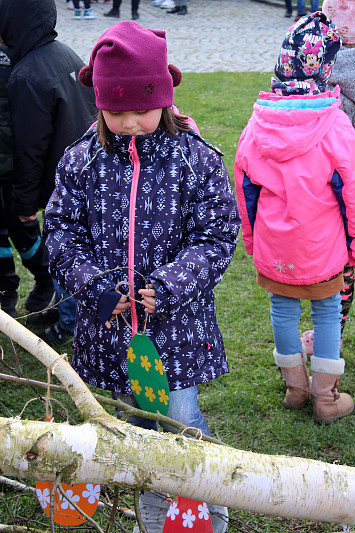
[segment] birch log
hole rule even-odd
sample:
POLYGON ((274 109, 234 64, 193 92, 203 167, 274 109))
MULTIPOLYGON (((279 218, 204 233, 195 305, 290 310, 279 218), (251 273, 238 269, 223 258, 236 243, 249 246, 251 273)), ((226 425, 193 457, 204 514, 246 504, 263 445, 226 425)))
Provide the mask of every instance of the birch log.
POLYGON ((62 481, 70 483, 87 483, 116 484, 133 488, 143 488, 167 492, 206 502, 259 513, 293 518, 355 525, 355 468, 294 457, 262 455, 167 433, 160 433, 141 429, 116 419, 107 414, 66 361, 58 359, 58 355, 42 341, 0 310, 0 330, 11 337, 48 366, 55 364, 55 373, 61 380, 85 417, 86 422, 79 426, 12 419, 0 418, 0 474, 27 479, 55 481, 57 474, 62 474, 62 481))

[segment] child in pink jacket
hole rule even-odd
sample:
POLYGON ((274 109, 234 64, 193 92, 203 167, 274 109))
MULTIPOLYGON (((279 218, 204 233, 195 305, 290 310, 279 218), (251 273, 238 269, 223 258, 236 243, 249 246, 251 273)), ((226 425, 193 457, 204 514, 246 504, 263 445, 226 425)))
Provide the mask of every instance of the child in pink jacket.
POLYGON ((326 84, 342 41, 333 23, 321 12, 315 12, 302 18, 288 30, 282 45, 272 81, 270 93, 260 93, 253 114, 241 136, 237 151, 235 165, 235 182, 246 250, 253 258, 257 271, 257 283, 270 292, 272 324, 275 344, 274 357, 288 386, 284 406, 289 409, 301 409, 313 397, 313 419, 319 423, 329 423, 353 412, 354 404, 350 395, 337 390, 340 375, 344 373, 344 361, 340 356, 341 290, 343 286, 343 268, 346 263, 355 264, 355 140, 355 132, 346 114, 340 110, 339 87, 334 92, 326 90, 326 84), (309 379, 306 364, 306 353, 299 336, 298 325, 302 310, 300 299, 310 300, 314 332, 314 354, 311 358, 312 384, 309 379))
MULTIPOLYGON (((350 119, 355 128, 355 4, 354 0, 323 0, 322 10, 325 15, 332 20, 343 40, 342 46, 337 55, 337 60, 328 82, 328 87, 333 88, 338 84, 341 92, 340 96, 342 103, 341 107, 350 119)), ((347 264, 344 268, 344 288, 341 292, 342 300, 342 313, 341 330, 342 336, 354 296, 354 267, 347 264)), ((313 330, 308 330, 301 335, 301 339, 306 348, 307 354, 313 354, 313 330)))

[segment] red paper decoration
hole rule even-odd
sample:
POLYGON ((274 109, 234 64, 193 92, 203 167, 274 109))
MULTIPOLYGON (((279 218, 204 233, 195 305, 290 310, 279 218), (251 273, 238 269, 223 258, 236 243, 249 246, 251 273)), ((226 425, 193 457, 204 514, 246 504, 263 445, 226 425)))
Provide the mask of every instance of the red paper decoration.
POLYGON ((195 533, 213 533, 211 518, 207 504, 202 502, 181 497, 176 497, 170 506, 167 515, 164 526, 163 533, 174 533, 191 530, 195 533))

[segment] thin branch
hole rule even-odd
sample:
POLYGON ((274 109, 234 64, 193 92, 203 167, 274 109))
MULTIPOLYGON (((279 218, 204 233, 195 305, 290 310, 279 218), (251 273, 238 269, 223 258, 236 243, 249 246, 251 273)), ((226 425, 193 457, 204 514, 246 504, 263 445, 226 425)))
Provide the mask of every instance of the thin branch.
POLYGON ((6 501, 2 493, 0 493, 0 496, 3 501, 4 504, 6 508, 10 518, 13 523, 14 521, 14 517, 11 511, 8 506, 6 501))
POLYGON ((106 533, 109 533, 112 526, 118 505, 118 486, 115 486, 114 489, 114 497, 111 511, 108 524, 106 529, 106 533))
POLYGON ((62 487, 60 483, 59 482, 58 487, 58 488, 62 495, 69 503, 71 505, 77 510, 79 514, 83 516, 87 521, 97 529, 99 533, 104 533, 104 532, 94 519, 83 512, 80 508, 65 492, 62 487))
MULTIPOLYGON (((207 435, 201 434, 199 430, 187 426, 159 413, 153 413, 136 408, 118 399, 113 399, 96 393, 92 393, 95 399, 102 405, 108 405, 119 409, 125 412, 125 418, 129 418, 131 416, 137 416, 155 421, 162 424, 163 423, 172 427, 193 437, 197 437, 202 440, 225 446, 227 445, 218 439, 207 435)), ((19 383, 26 386, 34 385, 38 387, 38 388, 47 389, 47 384, 42 382, 16 377, 15 377, 0 373, 0 379, 13 382, 19 383)), ((49 388, 55 392, 67 393, 65 387, 51 384, 49 388)))
POLYGON ((56 491, 59 486, 61 482, 62 476, 61 472, 57 477, 56 481, 54 482, 51 490, 50 501, 50 523, 51 533, 55 533, 54 518, 54 504, 56 491))
POLYGON ((20 362, 18 357, 17 354, 15 347, 11 338, 9 338, 9 340, 13 354, 15 361, 19 370, 21 376, 24 376, 20 362))
POLYGON ((33 528, 30 529, 26 526, 0 524, 0 531, 3 533, 28 533, 29 531, 32 533, 48 533, 48 531, 46 530, 32 529, 33 528))
POLYGON ((140 532, 141 533, 148 533, 144 524, 143 523, 139 507, 139 504, 140 490, 136 489, 135 491, 134 489, 134 506, 136 514, 136 516, 140 532))
POLYGON ((0 483, 7 485, 17 490, 26 491, 30 491, 35 492, 35 488, 30 486, 11 479, 5 478, 7 477, 0 476, 0 483))

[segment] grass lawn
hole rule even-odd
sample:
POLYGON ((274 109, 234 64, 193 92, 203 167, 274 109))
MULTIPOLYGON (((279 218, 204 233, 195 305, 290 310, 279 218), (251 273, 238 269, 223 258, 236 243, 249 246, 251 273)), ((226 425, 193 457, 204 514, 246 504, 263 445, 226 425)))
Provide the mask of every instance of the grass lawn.
MULTIPOLYGON (((255 284, 255 271, 251 258, 246 254, 240 234, 238 249, 232 263, 216 290, 218 316, 230 364, 230 373, 200 388, 199 400, 213 435, 234 447, 260 453, 297 456, 355 466, 355 417, 351 416, 327 426, 313 424, 311 406, 299 412, 286 411, 282 405, 285 388, 273 361, 273 342, 269 311, 268 294, 255 284)), ((209 74, 185 74, 182 85, 175 90, 175 102, 181 113, 188 114, 195 119, 203 137, 221 149, 227 169, 233 182, 233 163, 239 137, 249 118, 259 90, 269 90, 270 74, 242 73, 219 73, 209 74)), ((257 532, 328 532, 342 530, 340 526, 271 517, 232 510, 229 531, 248 533, 257 532)), ((49 523, 34 496, 19 494, 0 484, 0 524, 27 524, 29 519, 32 528, 49 529, 49 523)), ((1 334, 0 339, 4 354, 0 372, 11 374, 8 366, 18 369, 15 358, 18 357, 24 376, 46 382, 46 370, 30 355, 18 347, 15 354, 8 340, 1 334)), ((45 392, 0 381, 0 416, 19 415, 27 401, 45 392)), ((341 390, 355 394, 355 351, 354 322, 350 321, 345 329, 343 346, 346 363, 346 372, 341 382, 341 390)), ((19 312, 24 313, 23 303, 33 282, 30 274, 19 266, 21 278, 19 312)), ((43 402, 35 401, 26 406, 23 418, 39 419, 44 416, 43 402)), ((62 394, 51 394, 68 408, 72 422, 80 422, 80 417, 70 401, 62 394)), ((304 312, 299 330, 311 329, 309 302, 304 302, 304 312)), ((68 417, 63 408, 54 404, 57 422, 68 417)), ((134 522, 124 519, 123 524, 128 532, 132 531, 134 522)), ((121 496, 132 504, 131 495, 122 490, 121 496)))

